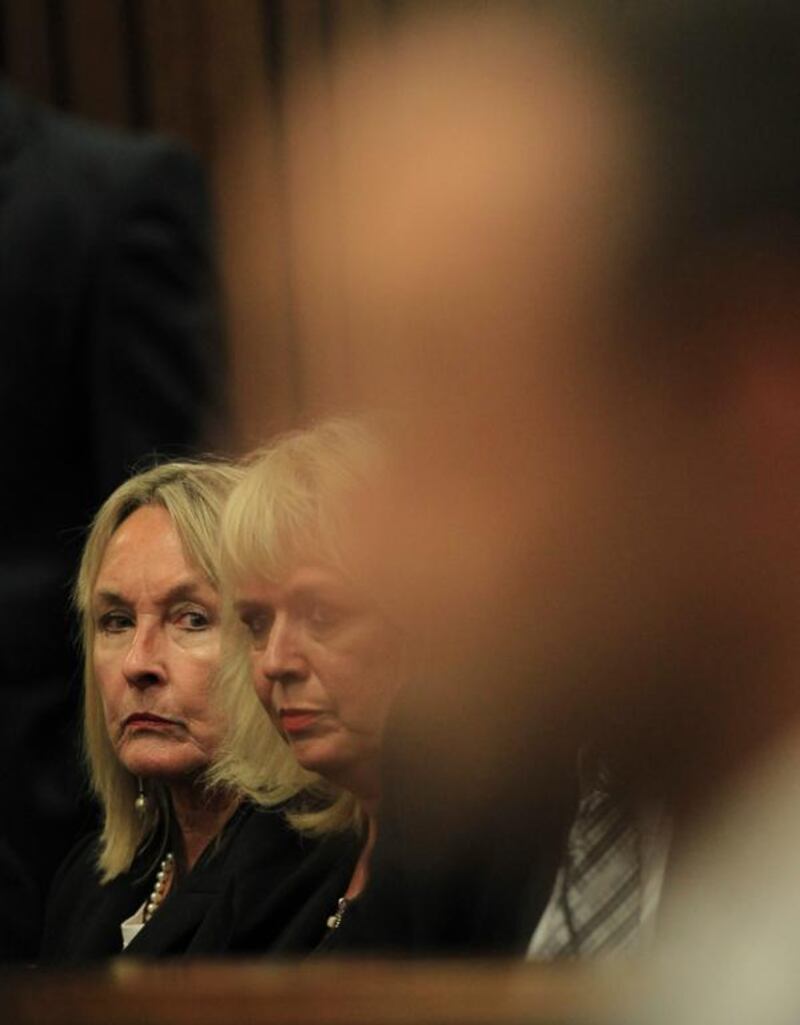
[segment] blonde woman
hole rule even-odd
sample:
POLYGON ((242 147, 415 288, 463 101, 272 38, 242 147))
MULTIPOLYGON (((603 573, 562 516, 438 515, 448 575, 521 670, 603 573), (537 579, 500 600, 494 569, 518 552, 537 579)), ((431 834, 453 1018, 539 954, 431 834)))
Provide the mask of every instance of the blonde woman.
MULTIPOLYGON (((77 963, 125 952, 138 955, 214 954, 235 948, 240 929, 246 932, 257 913, 265 947, 283 933, 321 869, 315 844, 301 841, 278 813, 258 812, 233 786, 208 787, 205 776, 225 733, 225 720, 210 698, 210 686, 219 668, 222 608, 219 590, 218 553, 219 519, 226 497, 242 476, 239 470, 223 463, 170 463, 138 475, 119 487, 99 510, 85 546, 76 589, 85 653, 84 744, 91 784, 102 810, 102 830, 76 846, 58 872, 49 901, 42 957, 48 962, 77 963)), ((275 767, 288 760, 272 729, 263 729, 263 746, 272 747, 275 767)), ((284 799, 302 787, 285 772, 284 799)))
MULTIPOLYGON (((341 544, 349 499, 370 477, 380 460, 379 449, 370 432, 355 420, 331 420, 311 429, 282 437, 250 459, 227 504, 223 519, 223 570, 238 626, 241 658, 249 664, 226 691, 228 702, 239 702, 243 691, 254 688, 266 712, 300 767, 322 778, 311 790, 316 805, 291 811, 288 818, 297 829, 310 835, 350 835, 355 841, 351 861, 344 861, 337 891, 329 887, 316 909, 320 935, 338 927, 367 884, 371 851, 376 836, 380 795, 379 764, 384 723, 400 680, 400 639, 395 629, 349 565, 341 544)), ((293 786, 291 774, 282 782, 268 758, 234 723, 229 751, 219 764, 219 778, 245 790, 255 799, 267 804, 284 799, 284 788, 293 786)))

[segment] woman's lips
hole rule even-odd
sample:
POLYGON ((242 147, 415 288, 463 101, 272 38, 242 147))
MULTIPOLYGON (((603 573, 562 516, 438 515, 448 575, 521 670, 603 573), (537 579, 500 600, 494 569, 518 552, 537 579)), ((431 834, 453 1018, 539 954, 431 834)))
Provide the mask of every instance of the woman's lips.
POLYGON ((134 713, 126 718, 123 722, 123 730, 130 729, 158 730, 174 728, 180 724, 174 720, 169 719, 149 713, 134 713))
POLYGON ((313 710, 301 709, 286 709, 279 712, 281 725, 286 734, 303 732, 309 729, 319 719, 321 712, 313 710))

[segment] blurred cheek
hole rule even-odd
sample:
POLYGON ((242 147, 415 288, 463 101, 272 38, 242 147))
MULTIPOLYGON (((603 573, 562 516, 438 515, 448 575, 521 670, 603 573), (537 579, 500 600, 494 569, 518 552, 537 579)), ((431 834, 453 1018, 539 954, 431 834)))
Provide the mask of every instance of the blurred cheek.
MULTIPOLYGON (((526 563, 533 571, 540 551, 551 549, 569 531, 570 509, 580 503, 565 467, 576 464, 577 452, 537 442, 537 432, 529 414, 530 433, 524 446, 513 436, 498 438, 494 429, 482 427, 478 419, 452 423, 426 437, 422 431, 407 433, 398 445, 399 455, 392 469, 375 488, 359 497, 353 540, 356 556, 388 611, 404 625, 415 642, 439 646, 466 640, 453 634, 465 623, 472 639, 497 629, 503 614, 503 597, 526 563)), ((548 436, 576 435, 552 424, 548 436)), ((508 420, 502 426, 512 434, 508 420)))
POLYGON ((400 684, 401 677, 398 654, 394 643, 387 640, 384 630, 379 630, 365 646, 363 653, 345 677, 347 686, 341 688, 342 693, 339 702, 344 716, 348 711, 353 722, 360 725, 367 733, 378 735, 382 733, 386 718, 400 684))

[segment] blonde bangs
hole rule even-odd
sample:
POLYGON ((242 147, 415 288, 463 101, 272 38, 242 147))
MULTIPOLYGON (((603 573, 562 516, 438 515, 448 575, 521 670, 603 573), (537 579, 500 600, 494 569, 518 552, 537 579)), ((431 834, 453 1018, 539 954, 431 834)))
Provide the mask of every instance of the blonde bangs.
POLYGON ((378 447, 364 425, 351 419, 333 419, 308 430, 283 435, 267 448, 257 450, 245 463, 244 477, 230 494, 223 516, 222 533, 222 570, 227 587, 231 587, 253 575, 276 581, 300 563, 318 562, 344 569, 339 540, 341 536, 348 498, 362 481, 366 480, 378 457, 378 447))
POLYGON ((270 460, 265 457, 252 460, 247 467, 244 478, 230 495, 223 516, 221 566, 226 586, 232 586, 255 574, 270 580, 277 580, 291 567, 304 547, 299 536, 310 539, 316 517, 314 508, 307 495, 292 482, 281 479, 283 474, 275 473, 275 467, 262 465, 270 460))

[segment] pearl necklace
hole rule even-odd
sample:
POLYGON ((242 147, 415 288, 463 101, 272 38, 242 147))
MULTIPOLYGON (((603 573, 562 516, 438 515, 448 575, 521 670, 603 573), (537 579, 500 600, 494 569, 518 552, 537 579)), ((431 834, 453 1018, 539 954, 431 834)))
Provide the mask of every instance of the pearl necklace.
POLYGON ((172 880, 175 866, 174 854, 170 851, 161 862, 156 877, 156 882, 144 909, 143 918, 144 923, 147 924, 158 909, 166 896, 166 892, 172 880))

